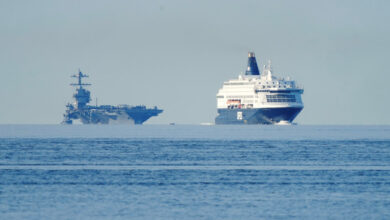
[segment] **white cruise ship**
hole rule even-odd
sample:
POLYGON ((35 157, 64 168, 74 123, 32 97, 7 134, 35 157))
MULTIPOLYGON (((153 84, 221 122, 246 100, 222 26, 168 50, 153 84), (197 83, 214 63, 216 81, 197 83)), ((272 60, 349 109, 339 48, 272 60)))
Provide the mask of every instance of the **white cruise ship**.
POLYGON ((293 80, 275 77, 272 72, 270 60, 264 67, 262 73, 259 71, 254 52, 248 52, 248 66, 244 76, 240 74, 238 78, 224 82, 223 87, 218 91, 217 98, 217 107, 218 115, 215 120, 215 124, 291 124, 304 107, 302 101, 301 94, 303 94, 303 88, 299 87, 293 80))

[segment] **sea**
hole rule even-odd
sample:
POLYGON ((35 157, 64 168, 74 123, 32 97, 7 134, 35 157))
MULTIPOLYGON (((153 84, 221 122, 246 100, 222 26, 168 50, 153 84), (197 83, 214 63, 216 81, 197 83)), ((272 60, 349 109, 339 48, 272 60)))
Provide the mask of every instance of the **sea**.
POLYGON ((333 126, 305 125, 273 126, 249 125, 245 126, 181 125, 144 125, 140 126, 116 125, 97 126, 81 125, 0 125, 0 219, 203 219, 390 219, 390 126, 333 126))

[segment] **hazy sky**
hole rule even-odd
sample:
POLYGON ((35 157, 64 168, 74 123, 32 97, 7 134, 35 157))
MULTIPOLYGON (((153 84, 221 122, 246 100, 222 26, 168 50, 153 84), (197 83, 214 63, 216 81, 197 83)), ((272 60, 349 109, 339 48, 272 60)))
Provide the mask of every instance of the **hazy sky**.
POLYGON ((61 123, 66 103, 72 101, 73 88, 68 85, 73 81, 69 76, 76 73, 79 68, 90 77, 92 100, 97 96, 99 104, 144 104, 148 106, 156 105, 165 111, 160 116, 151 118, 147 123, 190 123, 213 122, 216 115, 216 94, 224 81, 236 77, 245 70, 248 50, 254 51, 261 66, 268 59, 272 60, 274 71, 277 76, 289 76, 305 87, 305 92, 303 96, 305 107, 295 121, 302 124, 390 124, 390 72, 388 68, 390 60, 390 1, 341 1, 261 1, 257 0, 249 1, 224 0, 218 1, 185 1, 181 0, 161 1, 146 0, 132 1, 113 1, 81 0, 14 1, 0 0, 0 123, 61 123))

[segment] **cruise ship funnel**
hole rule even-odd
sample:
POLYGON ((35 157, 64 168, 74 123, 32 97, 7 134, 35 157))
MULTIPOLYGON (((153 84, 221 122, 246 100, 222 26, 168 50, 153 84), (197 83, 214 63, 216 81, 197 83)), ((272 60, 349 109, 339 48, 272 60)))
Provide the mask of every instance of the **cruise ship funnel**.
POLYGON ((245 75, 260 75, 260 73, 257 65, 256 58, 254 52, 249 52, 248 55, 248 62, 247 69, 245 73, 245 75))

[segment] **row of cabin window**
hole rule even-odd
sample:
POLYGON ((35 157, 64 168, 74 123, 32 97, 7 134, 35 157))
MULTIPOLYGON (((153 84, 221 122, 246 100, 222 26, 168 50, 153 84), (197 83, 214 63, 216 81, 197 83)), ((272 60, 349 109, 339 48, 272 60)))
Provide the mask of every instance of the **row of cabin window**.
POLYGON ((263 89, 268 88, 289 88, 291 87, 283 86, 274 86, 276 85, 270 86, 271 85, 265 86, 263 85, 262 87, 263 89))
POLYGON ((253 104, 245 104, 247 105, 243 104, 239 104, 241 105, 228 105, 228 109, 234 109, 239 108, 237 109, 246 108, 253 108, 253 104))
POLYGON ((268 98, 277 99, 284 98, 295 99, 295 95, 287 95, 283 94, 280 94, 276 95, 266 95, 267 100, 268 98))
POLYGON ((296 99, 295 98, 287 99, 271 99, 267 98, 267 102, 296 102, 296 99))

